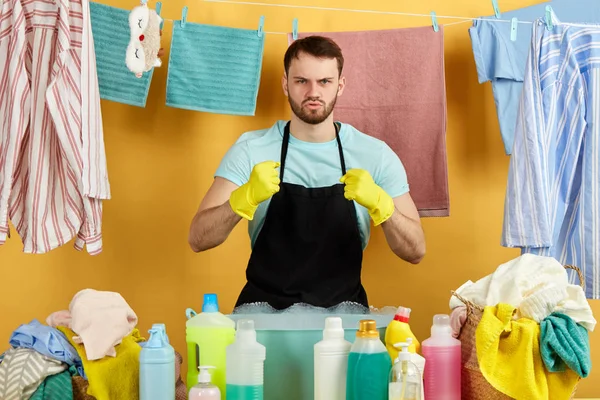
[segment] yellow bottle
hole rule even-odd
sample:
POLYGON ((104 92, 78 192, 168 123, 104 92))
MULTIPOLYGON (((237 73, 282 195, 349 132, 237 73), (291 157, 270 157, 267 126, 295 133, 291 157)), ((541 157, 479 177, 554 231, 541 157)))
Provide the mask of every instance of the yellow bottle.
POLYGON ((412 342, 408 348, 408 351, 412 353, 420 353, 420 344, 416 337, 412 332, 408 323, 411 309, 400 306, 397 310, 393 320, 389 324, 386 329, 385 338, 386 347, 392 359, 395 360, 398 356, 398 349, 396 349, 394 345, 401 342, 406 342, 408 338, 412 338, 412 342))

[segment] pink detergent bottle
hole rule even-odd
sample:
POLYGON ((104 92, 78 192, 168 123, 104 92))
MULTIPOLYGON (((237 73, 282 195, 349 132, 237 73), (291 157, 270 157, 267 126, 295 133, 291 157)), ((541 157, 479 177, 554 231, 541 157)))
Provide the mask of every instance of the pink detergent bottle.
POLYGON ((461 342, 452 336, 452 329, 450 325, 450 319, 449 315, 439 314, 433 317, 433 324, 431 328, 431 337, 423 341, 421 345, 422 356, 426 359, 424 371, 424 395, 427 400, 461 400, 461 342))

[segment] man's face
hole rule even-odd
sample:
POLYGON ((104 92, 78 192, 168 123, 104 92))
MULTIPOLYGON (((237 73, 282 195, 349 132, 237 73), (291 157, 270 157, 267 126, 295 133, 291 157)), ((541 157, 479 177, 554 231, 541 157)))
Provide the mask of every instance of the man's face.
POLYGON ((299 119, 308 124, 319 124, 326 120, 333 110, 338 96, 342 93, 345 79, 339 77, 337 59, 320 59, 304 53, 300 53, 298 58, 294 58, 290 64, 287 76, 283 76, 282 85, 292 110, 299 119))

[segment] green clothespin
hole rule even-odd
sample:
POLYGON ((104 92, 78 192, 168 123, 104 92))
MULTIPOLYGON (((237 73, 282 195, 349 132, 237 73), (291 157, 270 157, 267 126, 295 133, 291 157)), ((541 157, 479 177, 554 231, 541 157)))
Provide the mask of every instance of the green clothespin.
POLYGON ((436 14, 435 11, 433 11, 431 12, 432 24, 433 28, 435 32, 437 32, 439 31, 439 27, 436 14))
POLYGON ((182 10, 182 17, 180 23, 181 27, 183 28, 185 25, 187 19, 188 7, 186 6, 184 6, 182 10))

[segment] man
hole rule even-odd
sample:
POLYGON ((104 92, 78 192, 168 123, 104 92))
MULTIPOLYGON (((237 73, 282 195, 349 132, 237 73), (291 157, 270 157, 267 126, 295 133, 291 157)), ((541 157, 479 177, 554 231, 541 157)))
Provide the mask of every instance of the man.
POLYGON ((246 273, 248 281, 238 299, 236 306, 253 302, 266 302, 278 310, 300 302, 322 307, 330 307, 345 301, 352 301, 368 307, 367 296, 361 282, 362 255, 370 234, 370 219, 384 230, 388 246, 399 257, 416 265, 425 255, 425 240, 418 213, 409 193, 405 170, 397 155, 383 142, 360 132, 350 125, 334 121, 332 112, 338 96, 342 95, 346 81, 342 74, 344 60, 340 48, 329 38, 312 36, 293 42, 285 53, 282 85, 292 110, 291 121, 278 121, 271 128, 244 133, 226 154, 216 172, 214 181, 201 203, 191 225, 189 236, 190 247, 196 252, 208 250, 224 242, 241 218, 248 219, 252 250, 246 273))

